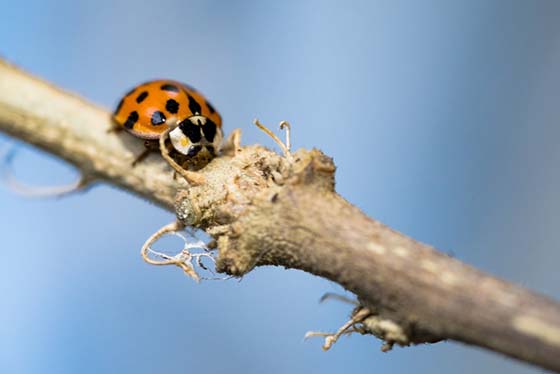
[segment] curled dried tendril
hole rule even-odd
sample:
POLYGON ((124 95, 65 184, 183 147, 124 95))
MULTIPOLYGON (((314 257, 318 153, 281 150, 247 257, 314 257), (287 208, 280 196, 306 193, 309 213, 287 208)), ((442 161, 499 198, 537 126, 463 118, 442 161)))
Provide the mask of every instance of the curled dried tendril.
MULTIPOLYGON (((370 314, 369 310, 367 310, 352 316, 352 318, 340 327, 335 333, 331 333, 312 331, 307 332, 304 336, 304 340, 314 337, 324 337, 325 341, 322 349, 325 351, 329 350, 337 341, 342 335, 350 335, 355 332, 358 332, 355 327, 356 323, 358 323, 370 314)), ((326 293, 320 298, 319 302, 321 303, 328 300, 335 300, 358 306, 358 302, 345 296, 333 293, 326 293)))
POLYGON ((215 255, 205 242, 198 238, 192 229, 186 229, 184 225, 177 221, 163 227, 155 233, 146 241, 141 250, 141 254, 144 260, 149 264, 162 266, 165 265, 174 265, 179 267, 189 276, 198 282, 201 280, 220 280, 229 279, 229 277, 221 278, 216 276, 212 269, 205 265, 201 260, 208 259, 215 265, 215 255), (171 235, 176 236, 182 239, 184 243, 183 247, 176 254, 171 255, 155 249, 151 247, 157 240, 166 235, 171 235), (194 266, 212 274, 212 277, 200 277, 194 266))
POLYGON ((272 138, 278 145, 283 151, 284 155, 287 159, 291 160, 292 157, 291 152, 291 128, 290 124, 286 121, 281 121, 279 125, 280 129, 286 129, 286 138, 285 143, 281 141, 276 134, 275 134, 269 129, 264 125, 260 123, 258 119, 255 119, 253 123, 260 129, 272 138))
POLYGON ((312 337, 325 337, 325 342, 321 349, 326 351, 330 349, 335 342, 343 335, 350 335, 353 333, 366 333, 357 324, 361 322, 366 318, 372 314, 367 308, 363 308, 353 315, 351 319, 344 324, 334 333, 330 333, 311 331, 306 333, 304 337, 305 340, 312 337))
POLYGON ((56 186, 31 186, 22 182, 16 177, 14 169, 14 161, 18 152, 18 148, 14 145, 0 152, 0 179, 5 186, 13 192, 26 197, 35 198, 43 198, 62 197, 76 192, 86 190, 94 179, 82 173, 77 180, 69 184, 56 186))
POLYGON ((374 335, 384 340, 381 351, 386 352, 391 350, 395 344, 406 346, 410 344, 408 337, 404 332, 401 327, 392 321, 379 317, 368 308, 361 305, 356 301, 341 295, 330 293, 326 293, 320 300, 320 302, 333 299, 354 305, 355 306, 350 319, 339 328, 336 332, 332 333, 310 331, 305 334, 304 340, 314 337, 324 337, 325 339, 322 349, 326 351, 330 349, 338 340, 342 335, 350 335, 354 333, 374 335))

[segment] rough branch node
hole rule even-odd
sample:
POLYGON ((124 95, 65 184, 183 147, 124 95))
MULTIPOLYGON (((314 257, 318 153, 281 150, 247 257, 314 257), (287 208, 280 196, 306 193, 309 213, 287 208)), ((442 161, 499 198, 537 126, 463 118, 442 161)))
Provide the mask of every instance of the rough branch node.
POLYGON ((350 335, 354 333, 358 333, 364 335, 372 335, 378 338, 384 342, 381 347, 381 351, 386 352, 390 351, 393 347, 396 344, 402 347, 410 346, 411 344, 432 343, 442 340, 433 336, 415 336, 406 324, 402 326, 396 321, 379 316, 375 311, 363 306, 357 301, 353 300, 341 295, 331 293, 327 293, 321 297, 320 302, 328 300, 338 300, 355 306, 348 321, 341 326, 335 333, 328 333, 311 331, 306 333, 304 339, 315 337, 325 337, 325 342, 322 348, 326 351, 330 349, 338 340, 343 335, 350 335))

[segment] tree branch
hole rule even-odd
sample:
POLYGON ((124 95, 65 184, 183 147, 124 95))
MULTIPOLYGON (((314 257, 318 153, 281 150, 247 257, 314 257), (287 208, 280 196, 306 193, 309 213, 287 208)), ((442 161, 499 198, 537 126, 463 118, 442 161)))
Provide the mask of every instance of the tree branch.
POLYGON ((189 187, 183 180, 174 180, 172 171, 161 158, 153 157, 131 169, 131 162, 142 149, 143 143, 126 134, 108 133, 111 127, 110 116, 106 111, 30 76, 0 61, 0 131, 35 145, 76 165, 89 180, 101 180, 122 187, 176 213, 181 223, 206 230, 216 241, 219 252, 217 271, 240 276, 257 266, 276 265, 300 269, 335 281, 356 294, 361 304, 349 325, 355 331, 376 335, 391 344, 405 345, 451 339, 483 347, 553 370, 560 371, 560 305, 550 299, 483 273, 425 245, 401 234, 368 217, 334 191, 334 163, 319 150, 300 150, 286 158, 258 145, 242 147, 214 160, 201 171, 207 183, 189 187))

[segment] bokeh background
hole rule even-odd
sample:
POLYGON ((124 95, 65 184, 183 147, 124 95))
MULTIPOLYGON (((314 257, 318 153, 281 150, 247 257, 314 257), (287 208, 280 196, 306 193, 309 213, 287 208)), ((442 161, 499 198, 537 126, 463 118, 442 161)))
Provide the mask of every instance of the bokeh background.
MULTIPOLYGON (((0 55, 29 71, 110 109, 122 94, 138 82, 165 76, 190 83, 208 95, 224 117, 226 130, 242 127, 245 143, 274 144, 250 124, 255 117, 274 127, 281 119, 292 122, 294 147, 319 147, 334 158, 338 166, 337 190, 370 215, 418 239, 434 245, 475 266, 558 299, 560 295, 559 255, 560 197, 560 104, 560 2, 555 0, 373 1, 81 1, 0 1, 0 55)), ((197 285, 174 268, 154 268, 142 262, 138 252, 146 237, 173 219, 173 215, 114 187, 100 185, 85 193, 59 199, 26 199, 0 188, 0 373, 410 373, 541 373, 538 369, 481 350, 451 342, 380 353, 380 342, 365 336, 344 337, 329 353, 321 352, 321 339, 302 341, 306 330, 334 330, 346 320, 352 306, 335 302, 317 303, 323 292, 344 292, 336 285, 305 273, 275 268, 256 269, 240 281, 207 282, 197 285)), ((52 185, 73 181, 77 172, 62 162, 22 144, 15 162, 18 177, 29 183, 52 185)), ((0 148, 14 141, 1 135, 0 148)))

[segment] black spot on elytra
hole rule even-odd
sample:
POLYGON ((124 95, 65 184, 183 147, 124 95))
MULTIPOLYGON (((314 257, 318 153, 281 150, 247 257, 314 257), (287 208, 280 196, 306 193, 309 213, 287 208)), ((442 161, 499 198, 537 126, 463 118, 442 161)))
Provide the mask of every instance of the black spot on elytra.
POLYGON ((216 112, 214 107, 212 106, 210 102, 206 101, 206 105, 208 108, 211 114, 215 113, 216 112))
POLYGON ((160 111, 156 111, 152 114, 151 121, 152 125, 156 126, 161 125, 165 123, 166 119, 165 114, 160 111))
POLYGON ((170 113, 175 114, 177 113, 179 108, 179 104, 176 100, 172 99, 168 99, 166 103, 166 110, 170 113))
POLYGON ((207 141, 211 143, 214 141, 214 138, 216 134, 217 128, 215 123, 209 119, 207 119, 206 123, 203 127, 202 125, 202 130, 207 141))
POLYGON ((115 115, 118 114, 122 107, 124 103, 124 98, 122 98, 118 104, 117 107, 114 112, 115 115))
POLYGON ((201 150, 203 148, 199 145, 198 145, 190 148, 187 154, 188 157, 192 157, 196 156, 201 150))
POLYGON ((185 136, 187 136, 192 143, 199 143, 202 137, 200 129, 200 127, 194 124, 189 120, 184 120, 179 126, 179 127, 185 136))
POLYGON ((144 91, 138 95, 135 102, 140 103, 143 101, 148 97, 148 92, 146 91, 144 91))
POLYGON ((190 111, 194 114, 199 113, 197 114, 201 114, 201 107, 199 103, 190 95, 187 92, 187 96, 189 101, 189 107, 190 111))
POLYGON ((139 117, 138 113, 136 111, 132 111, 129 115, 125 123, 124 122, 124 127, 128 129, 132 129, 133 128, 135 123, 138 121, 139 117))
POLYGON ((172 92, 177 93, 179 92, 179 88, 177 86, 170 84, 164 84, 160 86, 160 89, 164 91, 172 92))

